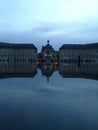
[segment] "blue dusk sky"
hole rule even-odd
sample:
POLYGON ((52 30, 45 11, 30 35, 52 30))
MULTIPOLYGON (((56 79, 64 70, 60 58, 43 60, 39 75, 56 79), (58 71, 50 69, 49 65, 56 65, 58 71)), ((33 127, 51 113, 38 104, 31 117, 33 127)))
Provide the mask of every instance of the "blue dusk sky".
POLYGON ((63 44, 69 43, 85 43, 98 42, 98 0, 0 0, 0 40, 1 42, 22 43, 34 43, 37 47, 43 45, 45 45, 48 38, 50 40, 50 44, 54 46, 55 47, 59 47, 63 44))

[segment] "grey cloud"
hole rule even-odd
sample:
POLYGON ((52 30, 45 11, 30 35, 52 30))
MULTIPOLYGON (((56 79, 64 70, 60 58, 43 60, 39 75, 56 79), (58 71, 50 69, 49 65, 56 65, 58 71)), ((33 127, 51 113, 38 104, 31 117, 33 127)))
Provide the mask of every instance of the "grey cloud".
POLYGON ((26 30, 19 32, 21 31, 11 32, 9 29, 9 32, 0 32, 0 41, 10 42, 17 43, 34 43, 37 47, 41 48, 41 44, 42 45, 46 44, 47 39, 50 39, 50 44, 51 44, 56 48, 58 49, 62 44, 71 43, 82 43, 98 42, 98 34, 97 36, 98 30, 98 26, 95 21, 94 23, 86 23, 88 24, 82 23, 65 23, 61 24, 43 23, 35 27, 30 30, 26 30), (53 33, 56 32, 58 33, 53 33))
POLYGON ((58 25, 49 23, 43 23, 39 25, 33 28, 32 27, 32 32, 36 34, 37 33, 42 33, 40 34, 45 33, 43 34, 47 33, 52 32, 52 31, 57 29, 58 25))

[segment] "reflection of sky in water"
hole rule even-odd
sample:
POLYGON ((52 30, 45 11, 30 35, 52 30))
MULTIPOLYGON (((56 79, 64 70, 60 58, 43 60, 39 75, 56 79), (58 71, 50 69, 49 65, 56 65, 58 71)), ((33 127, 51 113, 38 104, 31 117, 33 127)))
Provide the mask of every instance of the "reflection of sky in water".
POLYGON ((61 129, 66 130, 64 129, 71 130, 82 130, 86 129, 87 130, 98 129, 98 81, 94 80, 79 78, 63 78, 55 72, 52 77, 51 77, 49 82, 47 82, 47 79, 42 77, 40 72, 33 78, 15 78, 1 79, 0 82, 0 129, 7 129, 14 130, 12 129, 28 130, 35 129, 35 130, 39 129, 39 130, 43 129, 48 130, 53 129, 59 130, 61 129))

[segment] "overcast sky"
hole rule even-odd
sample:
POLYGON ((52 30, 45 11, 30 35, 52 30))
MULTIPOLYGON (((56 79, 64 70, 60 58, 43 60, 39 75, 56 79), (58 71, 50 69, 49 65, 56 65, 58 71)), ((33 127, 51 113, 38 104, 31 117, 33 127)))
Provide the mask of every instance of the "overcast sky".
POLYGON ((98 40, 98 0, 0 0, 0 41, 6 42, 23 43, 33 43, 37 46, 40 45, 45 45, 48 38, 50 40, 50 44, 51 44, 55 47, 65 43, 84 43, 97 42, 98 40))

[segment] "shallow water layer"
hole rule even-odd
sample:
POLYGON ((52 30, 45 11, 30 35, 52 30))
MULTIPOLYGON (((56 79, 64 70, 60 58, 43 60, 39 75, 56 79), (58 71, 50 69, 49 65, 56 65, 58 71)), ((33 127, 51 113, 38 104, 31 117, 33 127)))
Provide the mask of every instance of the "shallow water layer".
POLYGON ((12 78, 0 79, 0 130, 98 130, 98 81, 96 80, 87 79, 81 78, 63 78, 55 72, 48 82, 46 78, 41 76, 41 75, 40 71, 34 78, 12 78))

